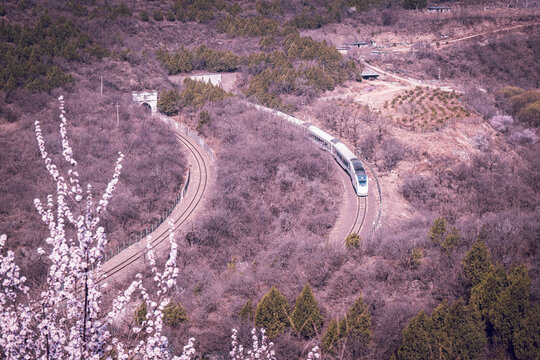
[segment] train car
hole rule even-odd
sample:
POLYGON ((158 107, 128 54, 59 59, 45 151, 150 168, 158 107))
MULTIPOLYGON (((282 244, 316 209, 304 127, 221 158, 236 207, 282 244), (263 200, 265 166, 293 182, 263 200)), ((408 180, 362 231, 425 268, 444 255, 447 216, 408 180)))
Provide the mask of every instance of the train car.
POLYGON ((328 151, 333 154, 334 150, 333 149, 333 145, 332 140, 334 140, 334 137, 322 130, 312 125, 308 125, 307 128, 308 133, 308 137, 320 147, 323 149, 328 151))
POLYGON ((361 162, 347 146, 337 139, 333 139, 334 155, 337 162, 348 172, 355 191, 358 196, 368 196, 368 179, 367 174, 361 162))

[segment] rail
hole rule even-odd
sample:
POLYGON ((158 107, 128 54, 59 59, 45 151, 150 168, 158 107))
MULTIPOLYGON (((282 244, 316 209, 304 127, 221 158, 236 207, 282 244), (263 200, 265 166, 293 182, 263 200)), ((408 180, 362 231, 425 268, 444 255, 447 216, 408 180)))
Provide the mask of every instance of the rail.
MULTIPOLYGON (((191 174, 188 168, 186 181, 183 187, 179 190, 172 206, 160 214, 159 218, 139 232, 120 242, 115 248, 107 250, 104 256, 103 263, 109 260, 124 250, 137 243, 141 240, 145 238, 155 230, 167 219, 174 209, 181 201, 184 197, 190 184, 191 174)), ((213 152, 204 141, 203 139, 198 136, 196 132, 166 116, 159 114, 159 118, 166 123, 193 139, 205 150, 212 162, 215 161, 215 156, 213 152)))
POLYGON ((188 168, 187 174, 186 181, 179 191, 176 197, 172 206, 161 213, 158 219, 154 221, 151 225, 146 227, 142 230, 136 234, 129 237, 118 244, 115 249, 110 249, 105 252, 104 257, 102 261, 104 263, 124 250, 129 247, 137 243, 151 233, 156 229, 167 219, 174 209, 183 199, 190 183, 191 173, 188 168))
MULTIPOLYGON (((294 117, 277 110, 268 108, 263 106, 251 103, 246 101, 246 104, 255 108, 275 115, 287 121, 287 122, 295 127, 299 127, 304 129, 304 135, 307 136, 308 134, 307 129, 304 122, 294 117)), ((361 161, 368 166, 371 172, 376 183, 379 197, 379 208, 377 217, 375 222, 371 230, 371 234, 372 236, 379 225, 382 214, 382 192, 379 180, 377 174, 371 165, 365 161, 361 161)), ((326 147, 322 149, 328 150, 326 147)))
POLYGON ((167 123, 171 126, 178 130, 181 130, 184 134, 188 136, 197 142, 201 148, 203 148, 213 163, 215 160, 215 155, 212 150, 201 137, 199 137, 197 133, 186 126, 180 123, 165 115, 159 114, 159 118, 163 121, 167 123))

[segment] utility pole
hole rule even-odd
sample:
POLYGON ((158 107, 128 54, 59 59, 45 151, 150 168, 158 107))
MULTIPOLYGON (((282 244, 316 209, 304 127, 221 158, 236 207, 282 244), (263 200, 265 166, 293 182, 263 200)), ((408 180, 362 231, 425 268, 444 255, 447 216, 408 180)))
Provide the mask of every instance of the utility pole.
POLYGON ((103 95, 103 76, 100 77, 101 83, 101 95, 103 95))
POLYGON ((117 109, 117 128, 119 125, 119 103, 117 102, 116 101, 115 105, 117 109))

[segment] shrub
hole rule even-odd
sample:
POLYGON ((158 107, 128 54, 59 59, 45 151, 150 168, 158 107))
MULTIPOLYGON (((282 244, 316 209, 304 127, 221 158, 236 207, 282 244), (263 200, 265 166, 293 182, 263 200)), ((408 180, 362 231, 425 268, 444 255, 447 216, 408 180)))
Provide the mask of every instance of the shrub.
POLYGON ((163 113, 169 116, 176 115, 181 108, 180 101, 181 103, 181 98, 179 93, 177 89, 172 89, 167 91, 163 91, 159 96, 158 103, 157 105, 159 110, 163 113))
POLYGON ((144 321, 146 321, 147 313, 147 305, 145 301, 143 301, 139 307, 135 310, 134 319, 135 322, 137 326, 141 326, 144 321))
POLYGON ((226 92, 222 89, 209 83, 207 83, 186 78, 184 81, 184 90, 180 94, 180 106, 183 107, 189 106, 202 107, 206 103, 225 99, 227 97, 231 96, 231 94, 226 92))
POLYGON ((163 21, 164 17, 163 18, 163 14, 160 9, 155 9, 153 12, 153 16, 154 20, 159 21, 163 21))
POLYGON ((434 222, 430 230, 429 235, 429 239, 432 243, 440 245, 442 244, 444 240, 444 236, 446 232, 446 219, 443 217, 437 217, 434 222))
POLYGON ((345 240, 345 245, 347 249, 358 249, 360 246, 361 241, 360 236, 356 233, 352 233, 348 235, 345 240))
POLYGON ((147 12, 143 10, 139 12, 139 17, 141 21, 148 22, 149 20, 149 16, 147 12))
POLYGON ((255 326, 264 328, 269 339, 273 339, 283 332, 284 328, 290 324, 289 321, 290 306, 286 298, 273 286, 257 306, 255 317, 255 326))
POLYGON ((506 132, 508 128, 509 125, 513 124, 514 121, 512 117, 507 115, 496 115, 491 118, 489 122, 496 130, 502 132, 506 132))
POLYGON ((175 15, 173 11, 169 10, 170 11, 167 11, 166 15, 166 19, 169 21, 175 21, 175 15))
POLYGON ((188 321, 187 315, 185 310, 181 303, 173 301, 170 301, 165 307, 163 311, 163 320, 166 325, 173 327, 178 327, 179 325, 188 321))
POLYGON ((540 100, 538 100, 526 106, 519 111, 518 116, 521 121, 531 126, 537 127, 540 126, 540 100))
POLYGON ((412 270, 418 269, 419 265, 421 264, 421 260, 423 256, 422 249, 418 248, 411 249, 411 253, 409 259, 409 268, 412 270))
POLYGON ((197 128, 198 132, 199 130, 200 132, 203 127, 211 122, 211 118, 210 113, 206 110, 204 110, 200 112, 199 116, 199 120, 197 128))

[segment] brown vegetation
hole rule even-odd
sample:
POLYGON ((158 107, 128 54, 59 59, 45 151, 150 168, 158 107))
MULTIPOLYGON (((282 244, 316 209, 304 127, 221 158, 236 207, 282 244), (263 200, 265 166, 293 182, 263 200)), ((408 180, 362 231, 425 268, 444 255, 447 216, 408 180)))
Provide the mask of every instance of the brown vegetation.
MULTIPOLYGON (((98 93, 79 90, 66 95, 66 116, 69 122, 68 130, 76 158, 84 171, 80 174, 83 184, 91 183, 97 195, 102 192, 113 171, 112 166, 119 150, 126 155, 122 176, 109 210, 103 221, 112 248, 127 237, 137 233, 157 220, 162 213, 171 207, 183 182, 187 164, 180 146, 166 125, 152 117, 141 107, 131 102, 130 94, 118 94, 102 96, 98 93), (117 125, 115 101, 119 103, 120 120, 117 125)), ((32 203, 35 197, 43 198, 52 191, 47 180, 48 176, 39 156, 33 124, 38 118, 41 122, 46 142, 55 145, 47 150, 56 160, 62 148, 56 138, 59 112, 56 100, 44 95, 36 95, 43 107, 34 112, 24 104, 32 98, 22 91, 20 100, 8 96, 4 104, 14 111, 14 122, 10 123, 0 115, 2 178, 0 192, 2 200, 0 210, 2 220, 0 227, 10 238, 9 246, 25 256, 23 267, 31 277, 38 277, 44 264, 37 260, 35 249, 42 244, 43 226, 32 203)))

